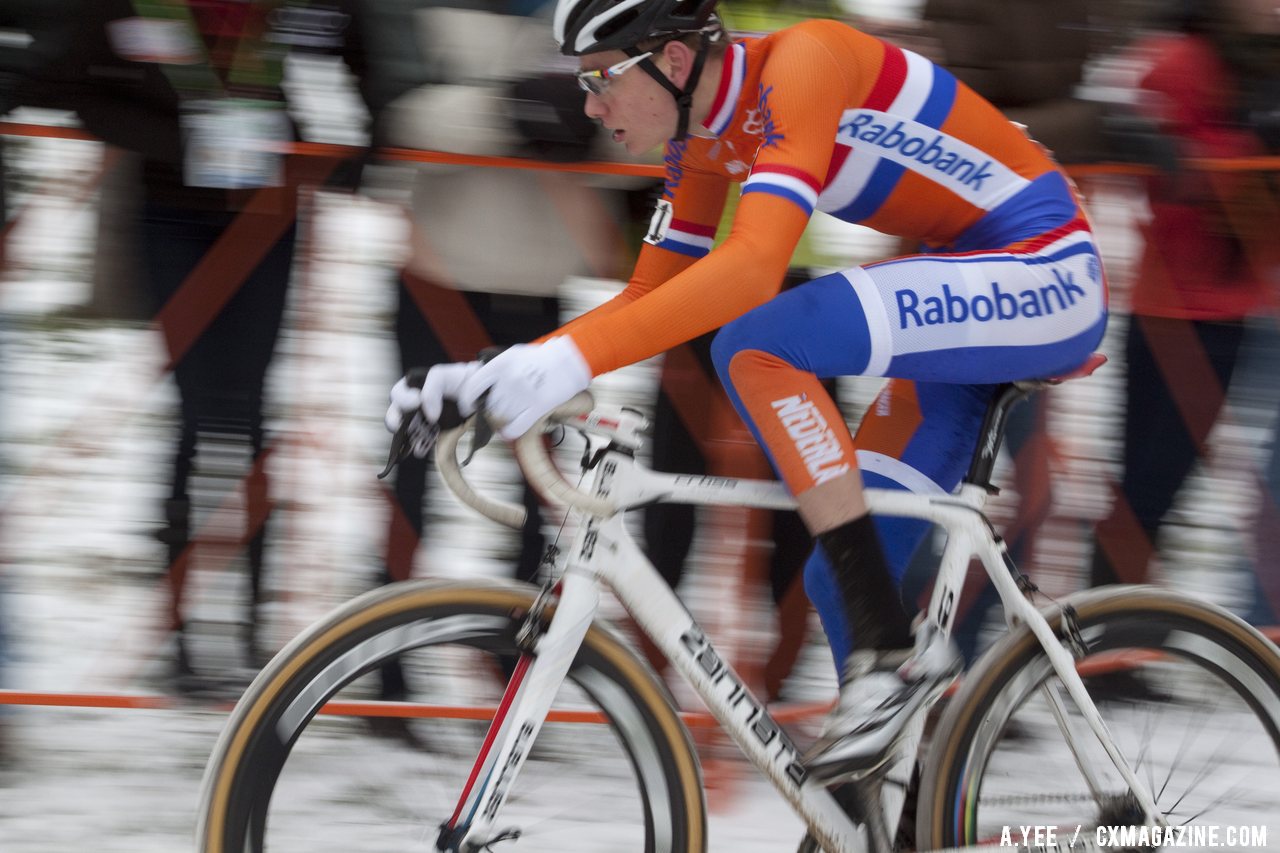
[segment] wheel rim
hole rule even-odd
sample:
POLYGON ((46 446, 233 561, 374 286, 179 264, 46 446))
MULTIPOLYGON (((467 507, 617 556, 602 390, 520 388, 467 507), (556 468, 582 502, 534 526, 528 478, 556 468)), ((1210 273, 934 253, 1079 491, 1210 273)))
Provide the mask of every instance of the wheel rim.
MULTIPOLYGON (((412 678, 426 688, 425 702, 441 703, 440 695, 450 696, 449 704, 494 704, 501 690, 497 653, 514 651, 514 622, 506 613, 477 614, 473 605, 462 612, 393 626, 375 626, 343 647, 341 653, 299 676, 310 688, 276 701, 240 764, 236 801, 228 805, 228 824, 245 828, 252 849, 269 851, 342 849, 433 850, 438 823, 450 817, 488 724, 472 720, 412 720, 404 728, 427 743, 429 754, 369 734, 361 721, 311 716, 327 700, 368 692, 368 671, 397 655, 412 678), (353 833, 345 833, 358 820, 369 821, 353 833), (316 780, 327 780, 328 790, 318 790, 316 780), (492 671, 477 679, 474 673, 485 667, 492 671), (424 754, 436 764, 424 769, 424 754), (410 778, 423 789, 406 788, 410 778)), ((663 748, 646 718, 598 654, 585 646, 557 703, 557 709, 599 708, 610 723, 547 723, 496 825, 521 828, 521 837, 494 848, 521 850, 672 850, 685 843, 670 808, 673 797, 662 762, 663 748), (554 815, 571 817, 573 826, 556 833, 554 815)))
MULTIPOLYGON (((1172 614, 1144 612, 1084 627, 1082 631, 1090 652, 1081 672, 1093 672, 1091 693, 1109 674, 1122 673, 1154 694, 1147 696, 1121 696, 1100 703, 1100 711, 1123 753, 1156 796, 1157 806, 1167 812, 1171 825, 1263 826, 1272 838, 1280 829, 1272 825, 1280 812, 1280 699, 1272 673, 1242 666, 1238 658, 1223 653, 1221 643, 1232 649, 1234 641, 1225 634, 1207 641, 1203 623, 1193 629, 1172 614)), ((1088 833, 1100 826, 1140 823, 1139 811, 1091 734, 1084 733, 1090 766, 1105 772, 1101 802, 1089 789, 1058 731, 1041 692, 1046 683, 1065 695, 1046 658, 1033 652, 1029 661, 1006 683, 982 719, 970 724, 974 742, 945 793, 950 797, 951 824, 945 828, 951 844, 999 840, 1003 827, 1048 823, 1088 833)), ((1078 731, 1085 731, 1083 721, 1073 712, 1078 731)))

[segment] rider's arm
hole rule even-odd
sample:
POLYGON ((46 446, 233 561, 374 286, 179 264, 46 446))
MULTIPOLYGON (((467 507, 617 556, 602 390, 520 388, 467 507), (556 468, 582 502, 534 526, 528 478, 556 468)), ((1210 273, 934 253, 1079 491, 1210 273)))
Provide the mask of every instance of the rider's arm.
POLYGON ((578 327, 599 322, 601 318, 625 307, 679 274, 708 253, 721 216, 730 182, 724 177, 697 170, 697 160, 687 151, 680 161, 680 180, 667 180, 631 277, 625 289, 610 300, 567 324, 554 334, 572 334, 578 327), (668 224, 663 239, 656 239, 657 228, 664 223, 668 224), (671 214, 663 213, 669 206, 671 214))
MULTIPOLYGON (((759 116, 766 128, 766 137, 751 168, 730 234, 725 242, 657 287, 642 278, 627 288, 631 295, 606 312, 590 315, 567 329, 595 375, 641 360, 721 326, 776 295, 793 252, 811 216, 817 194, 829 167, 836 131, 847 100, 848 80, 823 44, 803 34, 778 46, 762 73, 759 116), (826 85, 813 86, 814 79, 823 79, 826 85)), ((697 184, 681 182, 674 190, 674 217, 682 220, 685 206, 696 203, 697 184)), ((646 257, 662 250, 646 246, 646 257)))

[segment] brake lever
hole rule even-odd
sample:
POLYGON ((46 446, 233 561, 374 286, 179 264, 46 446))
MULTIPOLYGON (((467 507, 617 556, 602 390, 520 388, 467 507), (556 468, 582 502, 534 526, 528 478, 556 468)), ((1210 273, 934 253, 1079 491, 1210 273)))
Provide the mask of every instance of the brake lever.
MULTIPOLYGON (((376 476, 380 480, 385 479, 399 463, 413 451, 414 441, 410 433, 410 426, 415 416, 403 418, 392 439, 385 468, 376 476)), ((405 376, 408 386, 421 389, 425 383, 427 368, 413 368, 405 376)), ((439 426, 434 424, 428 428, 428 435, 425 441, 427 451, 434 444, 439 432, 439 426)))
MULTIPOLYGON (((478 415, 475 422, 471 444, 467 456, 460 464, 464 467, 469 464, 476 452, 490 443, 494 434, 493 428, 488 418, 484 416, 488 394, 487 390, 477 399, 476 410, 478 415)), ((487 363, 503 351, 506 347, 491 346, 481 350, 478 356, 478 360, 483 363, 487 363)))
POLYGON ((473 425, 472 440, 466 458, 460 463, 464 467, 468 465, 477 451, 489 444, 494 436, 495 432, 489 420, 484 414, 488 393, 487 391, 477 399, 477 416, 473 425))

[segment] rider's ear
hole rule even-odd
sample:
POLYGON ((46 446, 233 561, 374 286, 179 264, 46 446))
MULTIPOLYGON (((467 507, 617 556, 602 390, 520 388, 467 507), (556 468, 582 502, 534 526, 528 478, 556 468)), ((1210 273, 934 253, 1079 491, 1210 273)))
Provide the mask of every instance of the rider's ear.
POLYGON ((677 39, 667 42, 663 47, 662 54, 666 61, 667 68, 666 75, 676 87, 683 87, 690 74, 695 54, 683 41, 677 39))

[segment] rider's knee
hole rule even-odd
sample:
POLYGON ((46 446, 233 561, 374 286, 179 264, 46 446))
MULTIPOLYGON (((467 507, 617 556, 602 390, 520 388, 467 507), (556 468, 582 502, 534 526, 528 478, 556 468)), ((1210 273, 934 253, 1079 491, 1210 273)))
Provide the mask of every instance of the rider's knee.
POLYGON ((737 321, 731 321, 716 334, 711 345, 711 357, 717 373, 722 383, 726 384, 730 383, 729 367, 733 357, 741 348, 741 335, 734 330, 737 321))
POLYGON ((730 370, 734 357, 747 350, 770 352, 767 324, 762 324, 749 313, 726 324, 716 335, 712 342, 711 349, 712 359, 721 382, 727 386, 732 384, 730 370))

